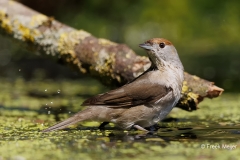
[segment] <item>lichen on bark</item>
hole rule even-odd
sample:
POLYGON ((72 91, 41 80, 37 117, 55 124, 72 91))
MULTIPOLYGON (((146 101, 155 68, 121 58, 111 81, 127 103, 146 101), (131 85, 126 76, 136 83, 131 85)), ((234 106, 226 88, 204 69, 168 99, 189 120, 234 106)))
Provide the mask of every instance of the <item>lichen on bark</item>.
MULTIPOLYGON (((100 80, 104 84, 110 86, 120 86, 130 81, 146 70, 150 66, 150 62, 147 57, 137 55, 127 46, 123 44, 118 44, 105 39, 96 38, 86 31, 74 29, 53 19, 26 7, 18 2, 5 0, 0 0, 0 33, 17 40, 26 46, 30 46, 32 50, 34 50, 43 54, 51 55, 61 59, 66 63, 76 69, 81 73, 88 74, 100 80)), ((195 76, 185 73, 185 78, 182 92, 182 96, 177 106, 185 110, 190 111, 197 109, 197 104, 202 101, 205 97, 212 98, 219 96, 224 90, 214 85, 213 83, 195 76)))

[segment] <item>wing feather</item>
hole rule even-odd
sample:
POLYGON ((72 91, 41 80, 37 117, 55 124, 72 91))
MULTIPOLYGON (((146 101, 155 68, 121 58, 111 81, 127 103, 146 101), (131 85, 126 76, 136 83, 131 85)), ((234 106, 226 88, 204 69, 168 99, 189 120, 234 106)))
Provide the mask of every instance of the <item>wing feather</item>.
POLYGON ((151 77, 154 73, 154 71, 148 71, 143 74, 133 81, 117 89, 95 96, 84 101, 82 105, 84 106, 95 105, 103 105, 107 107, 132 107, 138 105, 146 104, 155 102, 166 95, 171 91, 171 90, 172 89, 167 87, 156 79, 154 80, 152 80, 152 78, 150 83, 149 77, 151 77))

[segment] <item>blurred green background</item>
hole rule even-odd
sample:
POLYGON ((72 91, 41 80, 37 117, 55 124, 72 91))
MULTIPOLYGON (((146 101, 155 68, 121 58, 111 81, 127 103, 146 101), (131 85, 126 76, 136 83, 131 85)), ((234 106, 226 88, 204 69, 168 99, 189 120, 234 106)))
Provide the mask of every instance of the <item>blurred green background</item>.
POLYGON ((225 89, 224 95, 212 101, 207 99, 199 105, 200 109, 196 112, 186 112, 175 108, 169 116, 168 121, 159 123, 160 129, 154 133, 145 136, 133 131, 121 131, 111 127, 102 132, 96 129, 97 123, 83 123, 77 128, 73 128, 67 131, 62 131, 45 134, 38 132, 72 115, 81 109, 80 105, 86 98, 107 90, 106 86, 101 86, 94 80, 85 79, 85 76, 61 64, 53 57, 41 56, 37 53, 33 53, 10 38, 0 35, 0 151, 0 159, 47 159, 95 159, 150 159, 160 159, 193 159, 226 159, 237 160, 239 156, 240 136, 239 132, 240 112, 239 108, 240 98, 239 90, 240 86, 240 76, 239 72, 240 66, 239 44, 240 18, 240 0, 224 0, 160 0, 156 1, 140 0, 70 0, 17 0, 20 2, 42 13, 53 17, 61 22, 78 29, 83 29, 95 36, 108 39, 115 42, 127 44, 138 54, 143 55, 147 54, 137 46, 146 40, 155 37, 163 37, 171 41, 177 49, 186 71, 216 83, 216 85, 225 89), (236 145, 237 149, 230 150, 226 149, 216 149, 202 148, 202 145, 218 145, 236 145))
MULTIPOLYGON (((70 0, 72 1, 64 0, 53 1, 45 0, 20 0, 18 1, 42 13, 53 17, 61 22, 78 29, 82 29, 97 37, 105 38, 118 43, 123 43, 128 45, 138 54, 145 55, 144 51, 137 46, 144 41, 154 37, 162 37, 171 41, 177 49, 186 71, 208 80, 213 81, 220 87, 224 88, 226 91, 239 92, 240 84, 240 76, 239 72, 240 66, 240 57, 239 53, 240 47, 240 40, 239 36, 240 26, 240 1, 236 0, 227 1, 225 0, 199 0, 195 1, 189 0, 170 0, 166 1, 162 0, 155 1, 141 0, 123 0, 119 1, 105 0, 70 0)), ((37 78, 51 78, 55 79, 68 78, 75 79, 83 76, 66 67, 59 65, 47 57, 37 55, 23 49, 13 41, 4 37, 0 36, 0 76, 12 79, 19 77, 23 77, 26 79, 37 78)))

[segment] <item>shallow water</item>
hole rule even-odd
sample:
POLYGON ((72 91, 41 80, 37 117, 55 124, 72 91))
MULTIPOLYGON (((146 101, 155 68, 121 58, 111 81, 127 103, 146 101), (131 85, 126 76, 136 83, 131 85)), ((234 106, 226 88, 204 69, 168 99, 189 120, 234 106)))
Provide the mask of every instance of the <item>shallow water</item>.
POLYGON ((200 110, 192 112, 188 112, 175 108, 165 121, 158 124, 159 130, 148 134, 138 131, 122 131, 116 128, 111 124, 103 131, 98 130, 99 123, 93 122, 87 122, 73 126, 66 130, 48 133, 41 133, 40 130, 44 129, 60 120, 64 119, 81 109, 80 105, 84 99, 95 94, 100 93, 106 89, 93 80, 71 81, 67 81, 55 82, 50 80, 46 81, 35 80, 26 82, 21 79, 11 82, 2 79, 0 82, 0 117, 0 159, 14 159, 18 160, 31 159, 150 159, 162 159, 166 158, 171 159, 237 159, 240 154, 240 131, 239 127, 240 115, 239 105, 240 103, 240 94, 232 93, 225 93, 218 98, 211 100, 207 99, 199 105, 200 110))

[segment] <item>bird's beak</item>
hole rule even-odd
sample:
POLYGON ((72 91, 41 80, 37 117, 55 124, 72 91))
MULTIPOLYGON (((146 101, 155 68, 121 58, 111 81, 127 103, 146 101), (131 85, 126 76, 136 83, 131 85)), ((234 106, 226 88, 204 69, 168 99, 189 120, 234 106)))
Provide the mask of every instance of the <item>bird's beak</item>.
POLYGON ((152 47, 149 43, 145 43, 143 44, 139 44, 139 48, 140 47, 146 50, 151 50, 152 48, 152 47))

